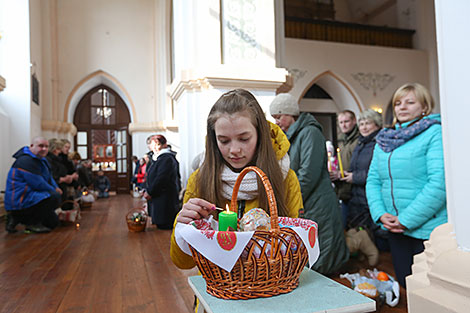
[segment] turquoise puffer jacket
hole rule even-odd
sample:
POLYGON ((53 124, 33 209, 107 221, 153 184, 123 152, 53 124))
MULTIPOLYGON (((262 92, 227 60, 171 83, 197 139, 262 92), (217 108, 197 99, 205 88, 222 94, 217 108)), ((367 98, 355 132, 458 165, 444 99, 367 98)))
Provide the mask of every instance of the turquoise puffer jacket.
MULTIPOLYGON (((430 234, 437 226, 447 222, 446 197, 442 140, 441 124, 435 124, 391 152, 386 153, 377 144, 375 148, 367 179, 366 192, 372 218, 377 224, 381 224, 379 219, 383 214, 388 213, 398 216, 400 223, 406 227, 404 234, 414 238, 423 239, 429 239, 430 234)), ((440 119, 440 114, 434 114, 423 118, 440 119)), ((401 127, 407 127, 411 123, 404 123, 401 127)))

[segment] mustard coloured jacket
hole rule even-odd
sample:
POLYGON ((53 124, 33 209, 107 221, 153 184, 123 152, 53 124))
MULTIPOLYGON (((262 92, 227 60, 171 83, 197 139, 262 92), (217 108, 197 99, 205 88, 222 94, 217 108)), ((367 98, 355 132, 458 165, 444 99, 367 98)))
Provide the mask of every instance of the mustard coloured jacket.
MULTIPOLYGON (((303 205, 299 182, 294 171, 290 169, 284 182, 287 195, 286 199, 287 207, 289 211, 289 217, 298 217, 300 209, 303 209, 303 205)), ((268 122, 270 124, 271 138, 272 144, 276 154, 277 159, 280 160, 287 152, 289 150, 290 144, 282 130, 276 125, 268 122)), ((193 268, 195 264, 191 256, 184 253, 178 246, 175 240, 174 229, 173 227, 173 232, 171 238, 170 255, 173 262, 176 266, 182 269, 188 269, 193 268)), ((183 203, 186 203, 189 199, 198 197, 196 190, 197 178, 198 169, 189 178, 183 203)), ((259 207, 259 203, 258 198, 245 202, 245 212, 246 212, 253 208, 259 207)), ((226 204, 230 204, 230 199, 226 199, 226 204)))

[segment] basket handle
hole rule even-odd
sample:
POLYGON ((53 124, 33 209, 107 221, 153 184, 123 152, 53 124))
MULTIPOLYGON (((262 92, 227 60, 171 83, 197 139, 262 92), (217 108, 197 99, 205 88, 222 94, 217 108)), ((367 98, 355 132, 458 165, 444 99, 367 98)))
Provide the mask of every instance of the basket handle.
POLYGON ((253 166, 245 167, 238 176, 234 186, 232 196, 230 210, 237 213, 237 197, 240 185, 244 177, 248 172, 253 171, 259 176, 262 182, 266 192, 269 206, 271 222, 271 229, 275 231, 279 231, 278 216, 277 206, 273 190, 270 182, 267 176, 262 170, 257 167, 253 166))

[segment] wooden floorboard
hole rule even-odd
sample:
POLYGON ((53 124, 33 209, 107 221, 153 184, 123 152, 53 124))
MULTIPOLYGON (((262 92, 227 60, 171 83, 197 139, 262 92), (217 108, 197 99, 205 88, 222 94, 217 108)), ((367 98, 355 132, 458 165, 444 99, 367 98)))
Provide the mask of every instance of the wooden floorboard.
MULTIPOLYGON (((118 195, 105 200, 98 200, 91 209, 83 211, 79 229, 73 224, 62 225, 49 234, 25 234, 19 225, 19 233, 7 234, 4 230, 4 220, 0 224, 0 312, 5 313, 62 313, 101 312, 119 313, 176 312, 187 313, 192 312, 194 296, 187 282, 187 277, 197 274, 197 270, 180 270, 171 263, 169 253, 170 231, 158 230, 153 226, 142 233, 129 233, 125 221, 125 215, 130 208, 141 205, 140 201, 127 195, 118 195)), ((390 254, 382 253, 378 269, 394 274, 390 254)), ((406 312, 405 293, 402 289, 400 304, 393 309, 385 305, 380 308, 380 312, 406 312)), ((345 270, 354 272, 367 267, 364 260, 352 259, 345 270)), ((347 281, 341 279, 338 275, 331 277, 347 286, 347 281)))

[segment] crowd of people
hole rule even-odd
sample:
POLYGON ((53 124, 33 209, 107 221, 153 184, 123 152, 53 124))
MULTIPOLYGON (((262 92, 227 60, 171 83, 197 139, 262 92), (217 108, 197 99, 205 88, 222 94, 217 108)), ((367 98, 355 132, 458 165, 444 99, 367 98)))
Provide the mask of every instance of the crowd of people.
MULTIPOLYGON (((272 184, 280 216, 309 218, 318 223, 319 232, 320 257, 312 268, 326 275, 337 273, 352 256, 363 253, 371 266, 378 264, 379 251, 391 251, 397 281, 406 288, 405 277, 410 274, 413 256, 423 251, 424 244, 435 227, 447 221, 442 138, 439 114, 431 114, 435 104, 428 90, 420 84, 412 83, 400 87, 394 94, 391 102, 394 121, 384 129, 382 115, 370 109, 362 112, 358 117, 350 110, 341 111, 337 117, 339 129, 337 160, 341 166, 331 166, 332 148, 328 154, 321 126, 311 114, 300 112, 298 102, 289 94, 278 94, 270 105, 270 113, 277 125, 268 122, 255 97, 246 90, 238 89, 223 94, 213 106, 207 119, 207 133, 205 151, 193 163, 195 170, 189 179, 181 210, 174 222, 186 223, 206 217, 217 207, 224 207, 230 201, 236 177, 246 166, 255 165, 266 173, 272 184)), ((245 212, 254 207, 267 208, 266 194, 253 176, 243 180, 237 197, 245 212)), ((183 252, 177 244, 173 232, 170 252, 173 263, 180 268, 190 268, 196 265, 191 257, 183 252)))
MULTIPOLYGON (((320 256, 312 268, 322 274, 334 274, 342 269, 351 256, 364 254, 372 267, 378 263, 380 251, 391 251, 396 277, 401 286, 406 286, 405 277, 410 274, 413 256, 424 250, 424 242, 435 227, 447 221, 442 138, 439 114, 432 114, 434 102, 428 90, 420 84, 410 83, 402 86, 392 95, 393 124, 383 127, 382 115, 368 108, 357 116, 347 109, 336 115, 340 131, 337 142, 338 154, 330 143, 328 150, 321 124, 310 113, 300 112, 297 100, 291 94, 278 94, 270 105, 270 113, 276 124, 268 121, 255 97, 247 90, 237 89, 223 94, 212 107, 208 116, 205 150, 193 162, 194 171, 189 179, 181 202, 181 179, 176 154, 163 135, 150 135, 147 140, 148 152, 141 158, 133 157, 134 168, 132 182, 145 200, 152 223, 159 229, 172 229, 177 222, 186 223, 206 217, 217 207, 223 207, 230 202, 236 178, 245 167, 253 165, 259 167, 270 180, 276 200, 279 216, 298 217, 314 220, 318 225, 320 256)), ((8 175, 5 202, 8 215, 6 230, 13 233, 20 222, 31 232, 46 232, 59 225, 55 209, 60 206, 66 210, 68 201, 73 200, 83 188, 95 188, 101 197, 109 197, 110 180, 99 170, 93 182, 90 160, 83 160, 75 153, 70 154, 70 141, 35 137, 29 147, 24 147, 14 154, 15 161, 8 175)), ((267 209, 268 200, 263 187, 254 173, 248 173, 238 191, 239 208, 245 212, 256 207, 267 209)), ((193 259, 177 246, 173 232, 171 239, 171 259, 179 268, 190 268, 195 265, 193 259)))
POLYGON ((7 214, 6 231, 10 233, 17 232, 17 224, 24 224, 26 232, 37 233, 44 233, 49 232, 59 225, 59 212, 77 209, 80 201, 93 202, 94 198, 91 192, 95 190, 99 197, 107 197, 110 186, 109 179, 99 170, 97 177, 93 179, 91 160, 82 160, 78 152, 70 152, 71 144, 69 140, 53 138, 49 140, 43 137, 39 136, 34 138, 29 146, 22 147, 12 157, 16 159, 11 167, 7 177, 5 195, 5 207, 7 214))

